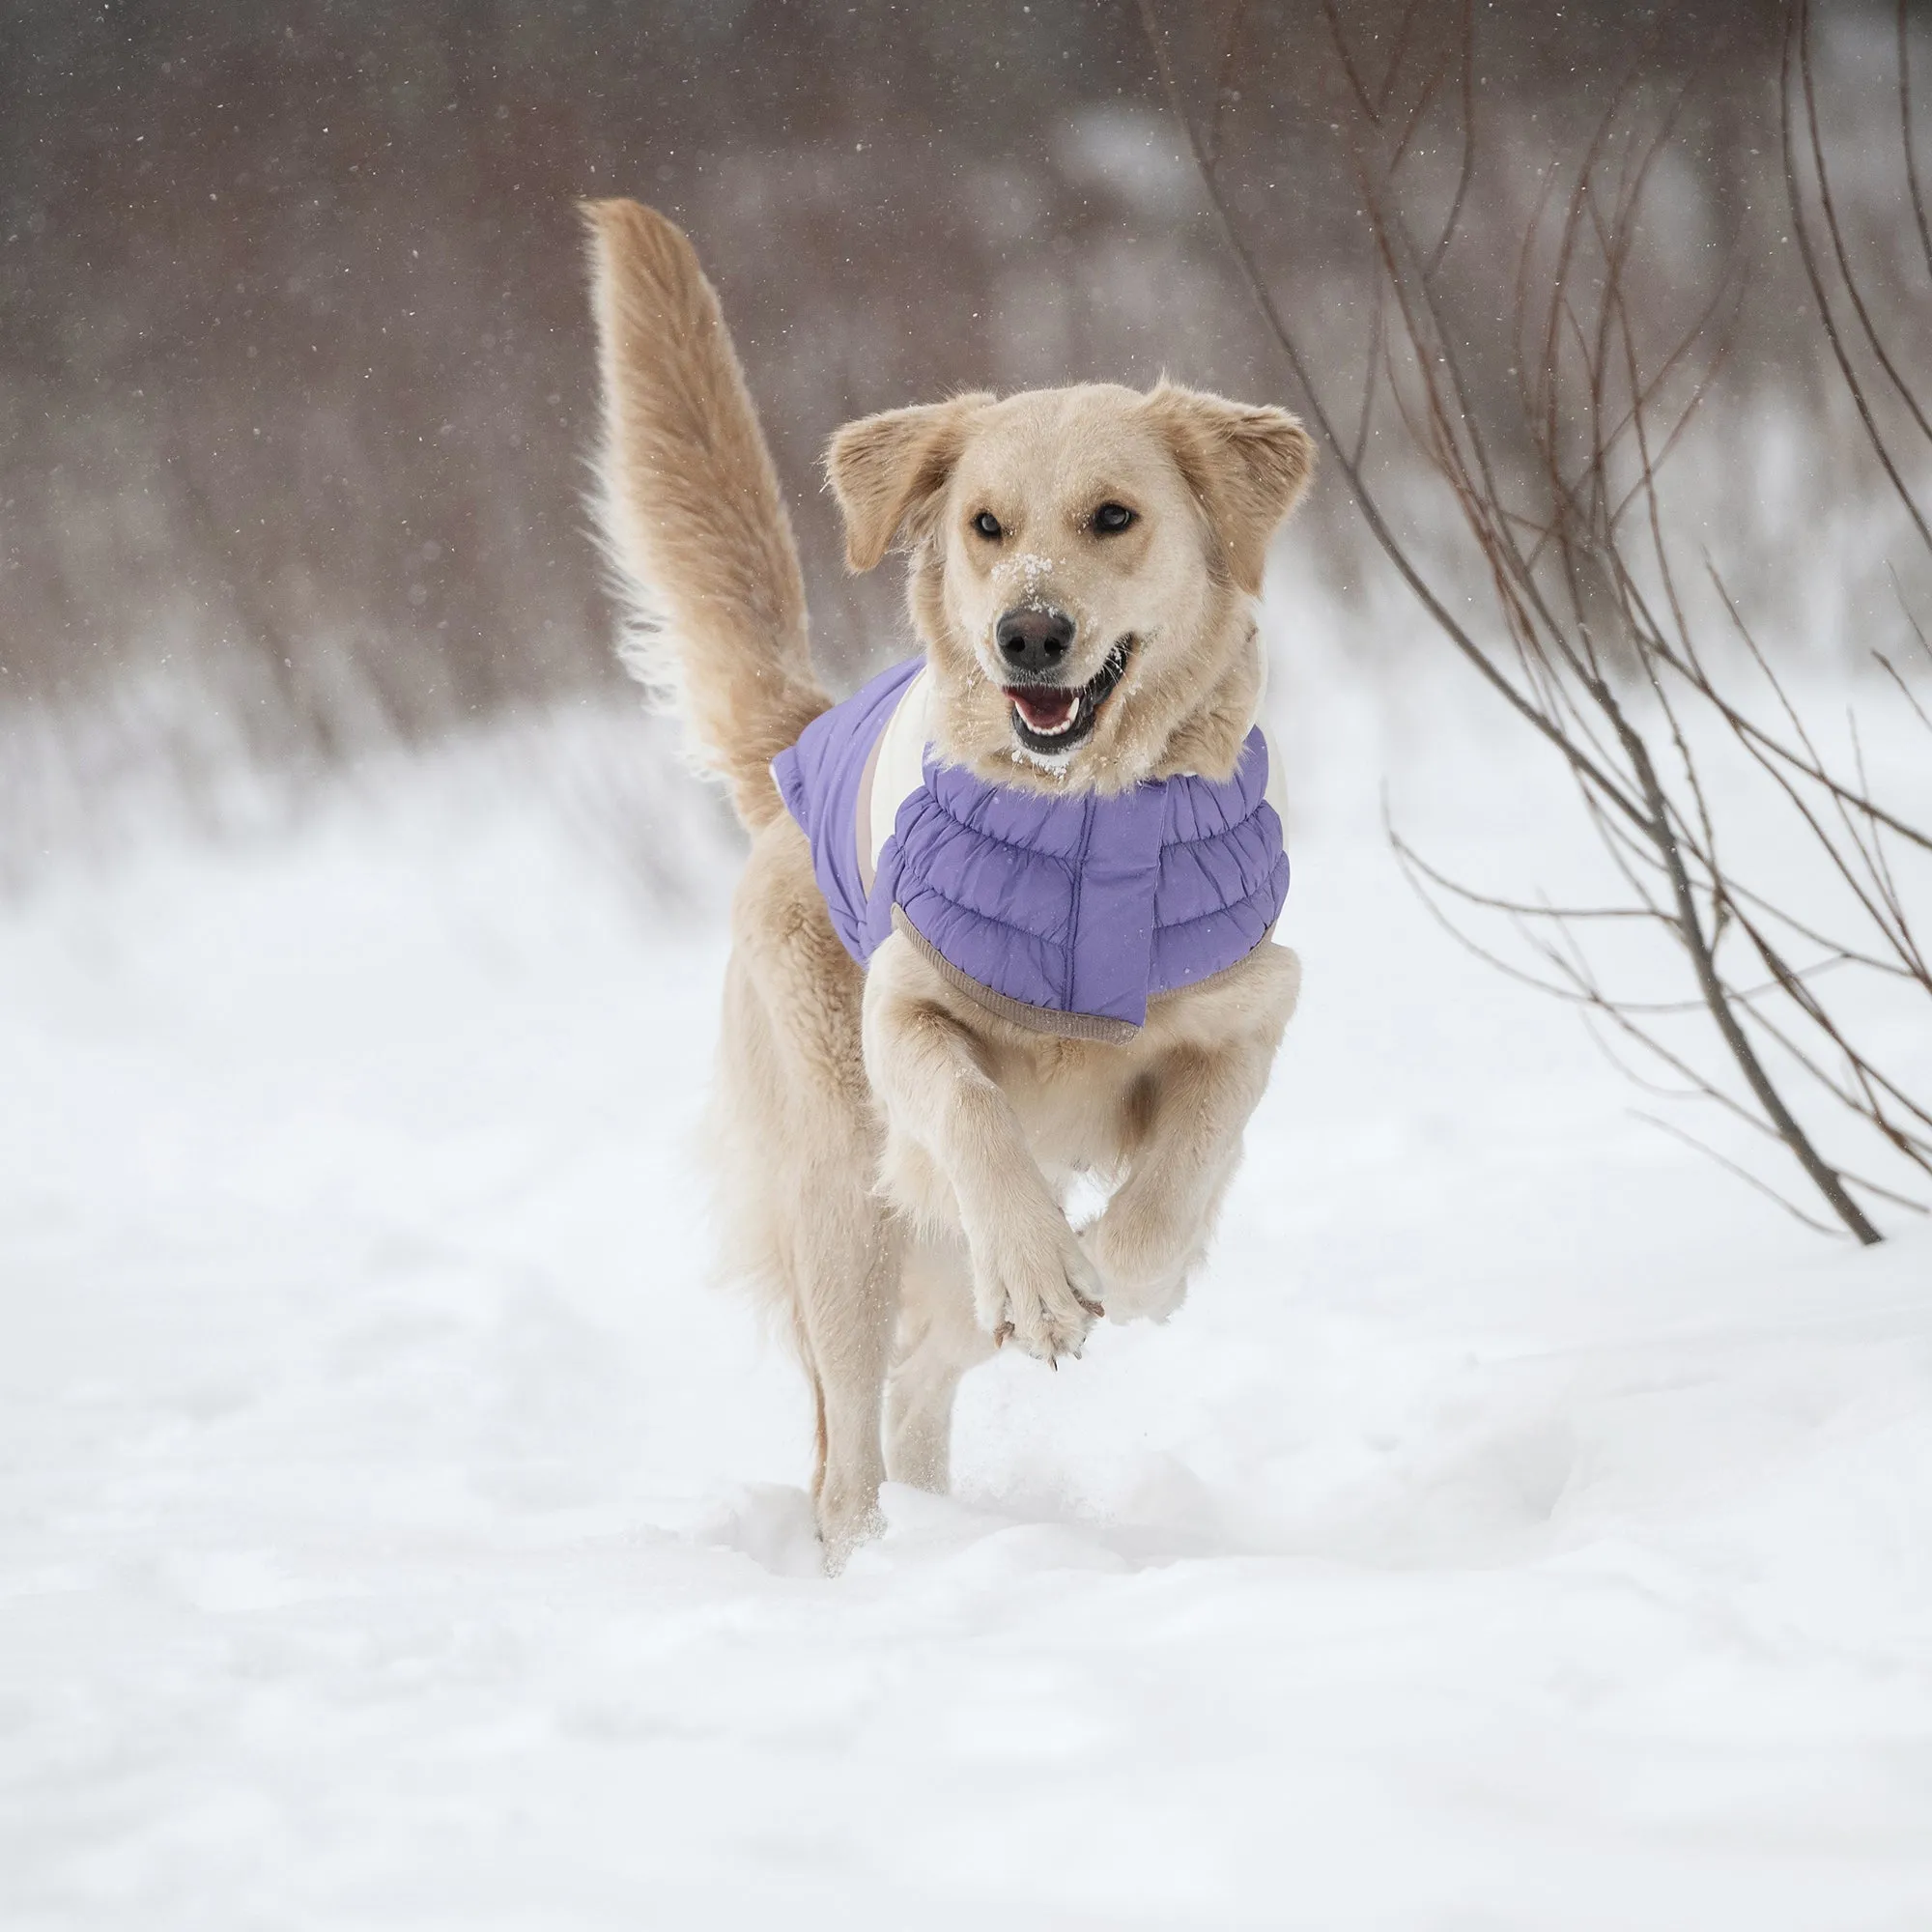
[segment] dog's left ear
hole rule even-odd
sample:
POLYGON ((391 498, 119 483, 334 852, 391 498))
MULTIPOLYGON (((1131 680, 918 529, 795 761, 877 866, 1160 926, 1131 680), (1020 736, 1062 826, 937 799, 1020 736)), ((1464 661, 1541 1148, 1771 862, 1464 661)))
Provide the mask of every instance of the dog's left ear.
POLYGON ((969 418, 995 398, 985 393, 968 393, 935 404, 882 412, 848 423, 834 436, 826 456, 827 474, 845 520, 848 566, 855 571, 868 571, 882 559, 897 533, 943 491, 963 446, 969 418))
POLYGON ((1298 503, 1313 477, 1317 447, 1296 417, 1277 408, 1247 406, 1162 382, 1147 398, 1148 409, 1202 507, 1221 559, 1236 585, 1249 595, 1260 595, 1267 545, 1274 531, 1298 503))

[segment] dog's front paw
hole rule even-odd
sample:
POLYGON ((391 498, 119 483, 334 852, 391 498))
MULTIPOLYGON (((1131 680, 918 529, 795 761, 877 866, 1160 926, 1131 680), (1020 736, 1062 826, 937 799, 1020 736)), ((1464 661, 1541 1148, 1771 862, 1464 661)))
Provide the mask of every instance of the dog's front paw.
POLYGON ((1128 1282, 1116 1277, 1103 1277, 1104 1303, 1108 1319, 1118 1324, 1142 1320, 1164 1322, 1184 1304, 1189 1284, 1189 1277, 1184 1271, 1168 1277, 1145 1282, 1128 1282))
POLYGON ((1190 1272, 1199 1257, 1191 1245, 1176 1256, 1172 1245, 1132 1234, 1124 1221, 1115 1221, 1111 1209, 1082 1234, 1083 1246, 1101 1282, 1101 1295, 1109 1319, 1119 1323, 1136 1320, 1166 1321, 1184 1302, 1190 1272))
POLYGON ((1054 1367, 1060 1355, 1079 1356, 1090 1327, 1105 1313, 1097 1275, 1076 1237, 1063 1222, 1056 1233, 1032 1241, 1009 1240, 974 1254, 976 1302, 980 1319, 999 1347, 1010 1343, 1054 1367))

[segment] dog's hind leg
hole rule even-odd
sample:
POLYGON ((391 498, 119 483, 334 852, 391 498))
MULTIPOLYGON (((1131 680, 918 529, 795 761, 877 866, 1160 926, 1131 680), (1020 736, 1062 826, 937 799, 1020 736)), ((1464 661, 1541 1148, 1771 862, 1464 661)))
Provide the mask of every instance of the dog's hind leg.
POLYGON ((734 961, 718 1098, 726 1270, 758 1286, 789 1336, 812 1394, 814 1429, 811 1496, 830 1569, 837 1570, 854 1546, 880 1527, 875 1498, 883 1474, 881 1406, 899 1292, 900 1223, 872 1189, 878 1140, 869 1119, 827 1082, 814 1087, 791 1059, 797 1040, 774 1026, 771 1010, 750 997, 734 961))
POLYGON ((818 1437, 812 1493, 829 1570, 838 1572, 855 1546, 882 1528, 876 1497, 886 1470, 881 1451, 881 1404, 898 1298, 901 1241, 897 1223, 869 1192, 852 1189, 842 1199, 796 1197, 789 1278, 804 1364, 813 1382, 818 1437))
POLYGON ((832 930, 802 833, 785 817, 756 837, 736 898, 715 1115, 727 1270, 760 1284, 792 1333, 814 1394, 818 1425, 812 1496, 830 1568, 838 1569, 853 1547, 879 1526, 876 1492, 885 1472, 880 1439, 882 1398, 898 1303, 901 1222, 876 1191, 882 1130, 865 1075, 860 1037, 861 974, 832 930))
POLYGON ((944 1494, 949 1486, 952 1423, 956 1389, 963 1373, 993 1355, 993 1343, 976 1320, 969 1262, 961 1241, 934 1237, 908 1245, 902 1276, 897 1355, 887 1391, 886 1469, 890 1479, 944 1494))

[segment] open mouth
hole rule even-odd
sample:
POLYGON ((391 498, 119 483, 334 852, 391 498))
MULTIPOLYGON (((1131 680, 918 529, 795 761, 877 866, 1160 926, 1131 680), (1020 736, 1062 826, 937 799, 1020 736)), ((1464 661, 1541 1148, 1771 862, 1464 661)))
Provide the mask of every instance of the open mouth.
POLYGON ((1115 643, 1098 672, 1083 686, 1071 688, 1044 683, 1026 683, 1001 687, 1010 706, 1012 729, 1023 749, 1040 755, 1055 756, 1069 752, 1092 734, 1099 711, 1124 673, 1134 641, 1128 636, 1115 643))

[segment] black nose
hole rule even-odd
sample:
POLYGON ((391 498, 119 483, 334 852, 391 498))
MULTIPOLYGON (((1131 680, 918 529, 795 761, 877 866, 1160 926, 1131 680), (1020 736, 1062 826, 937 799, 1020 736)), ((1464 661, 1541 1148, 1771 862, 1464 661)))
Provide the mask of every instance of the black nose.
POLYGON ((995 636, 1003 658, 1009 668, 1038 677, 1055 671, 1070 646, 1074 633, 1074 622, 1065 614, 1051 610, 1016 609, 1000 617, 995 636))

